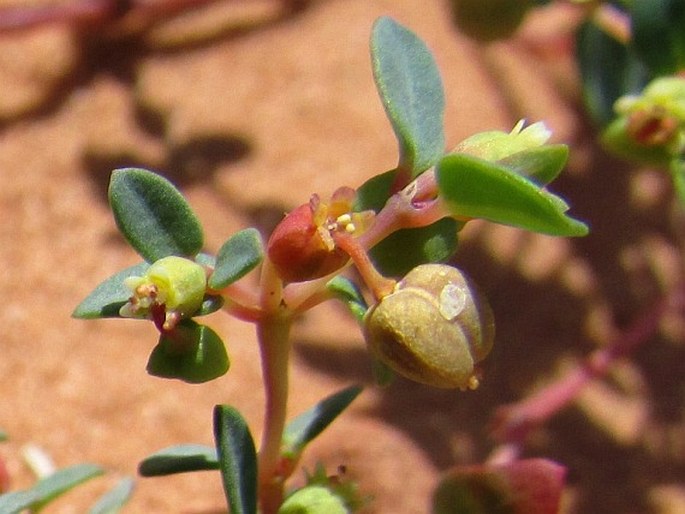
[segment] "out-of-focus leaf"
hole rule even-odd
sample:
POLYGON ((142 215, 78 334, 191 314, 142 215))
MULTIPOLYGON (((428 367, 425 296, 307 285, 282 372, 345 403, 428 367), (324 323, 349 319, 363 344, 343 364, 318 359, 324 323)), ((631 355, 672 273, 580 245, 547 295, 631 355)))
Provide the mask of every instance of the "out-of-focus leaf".
POLYGON ((116 514, 122 509, 129 500, 133 492, 135 485, 134 478, 128 477, 121 480, 111 489, 104 494, 89 511, 89 514, 116 514))
POLYGON ((112 174, 109 187, 109 199, 117 225, 131 246, 149 263, 170 255, 193 257, 199 252, 203 245, 203 233, 198 219, 179 191, 166 179, 152 172, 136 168, 116 169, 112 174))
POLYGON ((632 41, 636 52, 655 75, 669 75, 685 69, 685 0, 634 0, 630 7, 632 41))
MULTIPOLYGON (((581 75, 584 100, 591 117, 602 127, 614 118, 613 106, 617 99, 627 94, 638 94, 651 79, 651 75, 645 66, 630 49, 607 34, 591 22, 587 22, 577 31, 577 59, 581 75)), ((638 3, 651 4, 651 2, 634 2, 638 3)))
POLYGON ((521 24, 527 12, 533 5, 533 0, 450 0, 453 19, 458 31, 479 42, 490 42, 511 37, 521 24))
POLYGON ((103 474, 103 468, 90 464, 81 464, 59 470, 52 474, 40 480, 30 489, 0 495, 0 514, 18 514, 28 509, 38 511, 51 501, 86 481, 103 474))
POLYGON ((562 466, 546 459, 527 459, 503 465, 484 465, 456 468, 444 475, 433 496, 433 514, 558 514, 564 482, 565 471, 562 466))

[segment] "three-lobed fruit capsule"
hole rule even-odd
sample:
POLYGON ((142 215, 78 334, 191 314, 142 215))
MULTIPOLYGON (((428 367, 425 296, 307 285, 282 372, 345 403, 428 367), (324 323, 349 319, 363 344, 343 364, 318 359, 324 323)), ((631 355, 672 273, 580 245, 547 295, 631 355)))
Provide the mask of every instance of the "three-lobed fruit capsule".
POLYGON ((399 374, 418 382, 441 388, 473 388, 478 385, 474 368, 476 364, 484 359, 492 348, 494 337, 494 324, 492 312, 487 302, 470 279, 454 267, 441 264, 425 264, 416 267, 399 282, 394 292, 384 297, 367 312, 365 319, 365 335, 368 346, 379 359, 399 374))

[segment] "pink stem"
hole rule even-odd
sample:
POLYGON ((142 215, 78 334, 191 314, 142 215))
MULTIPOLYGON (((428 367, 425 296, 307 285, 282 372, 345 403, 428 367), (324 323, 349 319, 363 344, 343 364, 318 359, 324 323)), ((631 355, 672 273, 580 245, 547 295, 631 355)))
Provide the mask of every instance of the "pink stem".
POLYGON ((591 380, 605 375, 616 360, 629 354, 650 338, 658 330, 659 324, 665 312, 670 308, 683 306, 683 289, 679 286, 674 292, 662 298, 652 309, 641 316, 626 330, 618 336, 605 347, 595 351, 582 363, 567 374, 535 394, 517 403, 501 407, 496 411, 493 421, 493 433, 498 440, 505 443, 523 443, 532 429, 540 425, 575 399, 579 393, 591 380))

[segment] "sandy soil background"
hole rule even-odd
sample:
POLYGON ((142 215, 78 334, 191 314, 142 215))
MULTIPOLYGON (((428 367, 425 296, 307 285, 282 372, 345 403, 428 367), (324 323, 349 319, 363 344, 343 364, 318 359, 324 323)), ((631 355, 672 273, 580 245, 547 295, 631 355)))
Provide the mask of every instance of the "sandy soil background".
MULTIPOLYGON (((81 321, 70 319, 71 311, 98 282, 138 259, 116 232, 104 195, 110 170, 128 164, 162 171, 184 191, 206 227, 207 250, 215 251, 231 233, 249 224, 268 231, 285 211, 307 200, 312 191, 325 195, 343 183, 354 186, 396 164, 396 144, 374 89, 367 47, 373 19, 387 13, 417 32, 434 52, 443 75, 447 93, 446 132, 450 146, 478 130, 509 129, 519 117, 547 120, 556 140, 572 144, 570 169, 552 188, 568 199, 576 216, 589 222, 593 234, 581 240, 561 240, 475 223, 464 232, 457 260, 486 290, 497 316, 498 339, 480 390, 468 393, 438 391, 400 380, 385 391, 374 386, 363 342, 353 322, 333 305, 313 310, 296 327, 291 411, 294 415, 328 394, 353 382, 369 386, 352 407, 311 449, 302 465, 311 469, 319 459, 333 471, 342 464, 374 500, 368 513, 427 513, 430 493, 440 473, 454 465, 482 461, 494 447, 486 428, 496 406, 518 399, 552 379, 651 306, 664 286, 682 279, 668 182, 655 171, 630 169, 605 155, 593 142, 593 131, 579 108, 574 66, 559 39, 573 19, 566 10, 551 9, 529 19, 517 42, 478 49, 453 30, 444 0, 314 0, 294 14, 285 14, 275 0, 228 0, 183 16, 131 38, 54 26, 0 36, 0 345, 0 425, 11 437, 0 448, 17 489, 31 481, 19 455, 22 445, 39 444, 60 467, 86 461, 105 465, 111 474, 67 496, 46 513, 83 513, 91 498, 121 476, 135 473, 137 461, 159 448, 183 442, 211 443, 211 408, 219 402, 237 406, 259 434, 263 400, 256 344, 250 326, 215 314, 207 322, 227 338, 233 368, 223 379, 195 387, 148 377, 143 368, 156 339, 153 327, 135 321, 81 321)), ((531 438, 526 455, 551 457, 568 466, 569 486, 564 501, 566 513, 685 513, 685 350, 681 320, 671 318, 662 331, 604 381, 599 381, 531 438)), ((140 481, 127 513, 221 513, 222 495, 218 474, 199 474, 140 481)))

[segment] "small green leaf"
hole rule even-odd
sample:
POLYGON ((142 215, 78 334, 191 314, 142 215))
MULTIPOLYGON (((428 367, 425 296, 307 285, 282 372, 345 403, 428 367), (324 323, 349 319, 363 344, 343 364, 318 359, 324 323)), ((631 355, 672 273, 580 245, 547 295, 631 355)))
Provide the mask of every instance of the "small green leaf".
POLYGON ((132 294, 130 289, 124 285, 124 279, 133 276, 142 276, 150 266, 147 262, 143 262, 127 268, 115 274, 98 285, 76 308, 72 314, 73 317, 83 319, 91 319, 113 317, 119 317, 119 309, 128 301, 132 294))
POLYGON ((155 453, 146 458, 139 464, 138 469, 139 473, 145 477, 160 476, 187 472, 219 469, 219 464, 215 448, 197 444, 184 444, 166 448, 155 453))
POLYGON ((259 231, 253 228, 248 228, 237 233, 227 240, 218 252, 215 269, 209 279, 209 287, 216 290, 224 288, 243 277, 262 262, 264 255, 263 244, 259 231))
POLYGON ((534 183, 508 168, 473 157, 461 154, 453 154, 445 157, 439 164, 436 171, 438 186, 442 197, 453 215, 462 218, 480 218, 537 232, 559 236, 584 236, 589 230, 585 224, 566 215, 567 206, 562 199, 542 189, 534 183))
POLYGON ((118 482, 115 486, 104 494, 89 511, 89 514, 116 514, 122 509, 129 500, 133 492, 135 486, 135 482, 133 478, 127 477, 118 482))
POLYGON ((309 443, 317 436, 335 419, 346 409, 362 390, 361 386, 351 386, 329 396, 318 403, 307 411, 301 414, 288 423, 283 436, 283 447, 282 454, 287 457, 293 459, 297 458, 305 447, 309 443))
MULTIPOLYGON (((614 118, 614 112, 613 107, 616 100, 622 96, 633 93, 639 93, 650 80, 650 74, 644 65, 629 48, 619 42, 592 23, 588 22, 581 26, 577 33, 576 45, 577 51, 576 57, 581 76, 584 101, 590 114, 599 125, 604 125, 614 118)), ((641 2, 647 5, 651 2, 641 2)))
POLYGON ((530 149, 516 153, 498 161, 498 164, 508 167, 517 173, 532 180, 540 185, 545 185, 553 181, 563 169, 567 161, 569 152, 568 147, 562 144, 557 144, 553 145, 546 145, 539 147, 530 149))
POLYGON ((685 0, 631 1, 630 13, 631 17, 632 41, 636 52, 643 60, 654 74, 659 75, 675 74, 685 68, 685 0))
POLYGON ((182 195, 168 180, 150 171, 135 168, 117 169, 112 174, 109 187, 109 199, 117 225, 132 247, 148 262, 153 262, 167 256, 174 255, 193 258, 203 246, 203 235, 199 221, 182 195))
POLYGON ((373 261, 383 274, 391 276, 402 276, 412 269, 420 264, 431 262, 445 262, 453 255, 457 247, 457 232, 464 225, 451 218, 444 218, 426 227, 405 229, 394 232, 371 249, 370 254, 373 261))
POLYGON ((441 79, 432 55, 424 43, 413 33, 387 16, 377 19, 373 27, 371 39, 371 53, 374 76, 380 97, 398 139, 400 151, 400 168, 410 172, 413 178, 436 163, 444 151, 443 115, 444 107, 444 93, 441 79))
POLYGON ((336 298, 345 303, 350 311, 357 321, 361 323, 368 308, 368 306, 359 288, 350 280, 342 275, 338 275, 328 282, 326 286, 329 291, 334 294, 336 298))
POLYGON ((397 170, 394 169, 375 176, 368 180, 361 186, 357 190, 354 205, 354 211, 372 210, 378 212, 384 207, 392 192, 392 187, 397 175, 397 170))
POLYGON ((154 376, 165 378, 174 378, 190 383, 201 383, 209 381, 224 375, 229 370, 229 361, 224 344, 220 337, 210 328, 190 320, 184 320, 172 330, 161 335, 158 343, 151 353, 147 366, 148 373, 154 376))
POLYGON ((217 405, 214 410, 214 432, 221 473, 225 494, 232 514, 257 514, 257 457, 253 438, 245 421, 237 410, 229 406, 217 405))
POLYGON ((200 308, 193 316, 194 317, 207 315, 217 311, 223 306, 224 302, 223 297, 215 295, 205 295, 203 302, 200 308))

